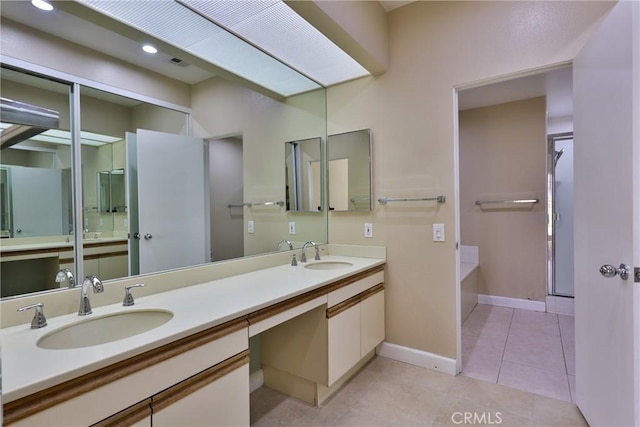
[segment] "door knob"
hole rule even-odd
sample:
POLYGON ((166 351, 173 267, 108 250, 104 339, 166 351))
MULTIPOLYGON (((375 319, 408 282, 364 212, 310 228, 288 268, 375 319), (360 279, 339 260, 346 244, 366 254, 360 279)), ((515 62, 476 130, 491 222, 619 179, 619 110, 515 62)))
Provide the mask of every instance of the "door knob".
POLYGON ((144 235, 144 239, 146 240, 150 240, 152 239, 152 235, 149 233, 148 233, 144 235))
POLYGON ((600 273, 605 277, 610 278, 619 275, 621 279, 626 280, 628 279, 630 272, 630 268, 627 264, 622 264, 617 268, 612 265, 604 264, 600 269, 600 273))
POLYGON ((133 238, 137 240, 140 240, 140 233, 136 232, 133 234, 133 238))

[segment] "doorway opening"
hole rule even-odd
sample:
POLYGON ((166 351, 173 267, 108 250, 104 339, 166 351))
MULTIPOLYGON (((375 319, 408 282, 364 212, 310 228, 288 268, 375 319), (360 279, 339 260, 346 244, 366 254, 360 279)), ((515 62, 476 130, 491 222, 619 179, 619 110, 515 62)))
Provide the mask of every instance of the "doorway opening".
MULTIPOLYGON (((572 308, 558 311, 555 304, 549 304, 550 280, 554 279, 554 252, 548 252, 553 229, 547 220, 549 206, 559 205, 560 190, 556 189, 553 200, 553 186, 567 171, 559 169, 570 164, 572 146, 566 134, 572 132, 572 67, 565 66, 522 77, 458 91, 458 164, 460 260, 460 374, 567 401, 575 400, 575 352, 572 308), (554 134, 554 151, 550 153, 547 138, 554 134)), ((555 250, 571 253, 560 261, 572 269, 573 248, 562 246, 559 239, 567 237, 557 232, 555 250)), ((558 214, 568 222, 573 213, 569 210, 558 214)), ((572 279, 563 277, 563 281, 572 284, 572 279)), ((567 289, 560 295, 570 295, 567 289)))

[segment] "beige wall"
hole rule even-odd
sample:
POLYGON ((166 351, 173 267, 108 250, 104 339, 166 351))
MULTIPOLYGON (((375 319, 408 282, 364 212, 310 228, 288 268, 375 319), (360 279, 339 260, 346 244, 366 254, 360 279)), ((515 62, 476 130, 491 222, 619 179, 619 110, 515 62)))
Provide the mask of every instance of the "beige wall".
MULTIPOLYGON (((243 160, 244 202, 285 201, 285 142, 316 137, 326 138, 325 117, 326 111, 325 90, 319 90, 289 98, 283 103, 219 78, 213 78, 193 86, 192 97, 192 115, 194 136, 205 138, 217 138, 241 134, 243 143, 243 160)), ((327 234, 325 215, 320 213, 287 213, 283 207, 257 207, 244 209, 245 232, 244 239, 245 256, 277 250, 277 243, 284 238, 295 242, 304 237, 303 241, 312 240, 325 243, 327 234), (247 234, 246 223, 249 219, 255 221, 255 234, 247 234), (288 221, 296 221, 296 235, 288 235, 288 221)))
POLYGON ((545 215, 546 161, 546 130, 545 97, 462 111, 459 115, 460 213, 460 244, 478 246, 480 250, 479 289, 480 294, 544 301, 546 294, 546 223, 545 215), (482 209, 474 204, 476 200, 506 200, 538 198, 541 202, 535 205, 509 206, 486 205, 482 209))
POLYGON ((390 66, 386 74, 376 78, 365 78, 328 89, 328 134, 371 127, 373 139, 374 200, 381 196, 397 197, 447 195, 447 203, 437 206, 433 203, 399 203, 382 206, 376 203, 371 214, 329 214, 329 242, 387 246, 386 301, 386 341, 452 358, 456 357, 456 275, 454 185, 456 178, 454 140, 456 130, 454 88, 572 60, 596 24, 614 3, 584 2, 425 2, 420 1, 394 10, 389 15, 390 66), (432 223, 445 223, 447 240, 443 243, 432 242, 432 223), (374 239, 364 239, 363 222, 374 222, 374 239))

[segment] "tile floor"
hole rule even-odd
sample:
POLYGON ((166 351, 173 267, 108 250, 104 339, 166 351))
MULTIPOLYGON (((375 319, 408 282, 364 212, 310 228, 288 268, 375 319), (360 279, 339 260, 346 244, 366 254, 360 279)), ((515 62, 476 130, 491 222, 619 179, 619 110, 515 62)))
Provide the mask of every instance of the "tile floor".
POLYGON ((571 402, 575 393, 575 371, 574 322, 571 316, 478 304, 474 309, 462 326, 462 375, 526 391, 553 398, 571 402))
POLYGON ((465 413, 476 414, 476 422, 465 424, 512 426, 587 426, 575 405, 571 403, 464 376, 456 377, 377 356, 348 383, 319 409, 266 387, 256 390, 251 396, 251 424, 257 426, 456 426, 463 424, 465 413))

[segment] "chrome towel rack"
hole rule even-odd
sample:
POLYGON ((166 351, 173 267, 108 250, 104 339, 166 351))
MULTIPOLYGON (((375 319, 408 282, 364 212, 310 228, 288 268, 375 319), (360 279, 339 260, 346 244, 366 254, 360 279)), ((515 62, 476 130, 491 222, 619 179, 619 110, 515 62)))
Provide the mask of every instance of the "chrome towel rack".
POLYGON ((275 201, 273 202, 244 202, 241 204, 229 204, 228 207, 231 208, 238 208, 245 207, 245 206, 250 208, 254 206, 276 206, 283 207, 285 203, 284 201, 275 201))
POLYGON ((535 204, 539 203, 539 199, 535 198, 537 199, 527 199, 505 200, 496 200, 488 201, 476 200, 475 203, 476 205, 481 206, 487 204, 535 204))
POLYGON ((394 198, 382 197, 378 199, 378 202, 383 205, 385 205, 389 202, 400 202, 423 201, 437 201, 437 203, 445 203, 446 197, 442 195, 434 197, 416 198, 394 198))

